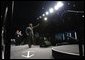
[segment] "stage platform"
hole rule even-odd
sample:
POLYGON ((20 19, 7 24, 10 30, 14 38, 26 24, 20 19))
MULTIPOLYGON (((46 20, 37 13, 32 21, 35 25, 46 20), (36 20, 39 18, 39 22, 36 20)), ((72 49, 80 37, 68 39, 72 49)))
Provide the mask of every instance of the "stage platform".
MULTIPOLYGON (((52 48, 52 56, 55 58, 70 58, 68 57, 72 58, 76 58, 79 57, 79 46, 76 44, 72 44, 74 45, 64 45, 53 47, 52 48)), ((84 51, 84 45, 82 45, 83 47, 83 53, 84 51)))

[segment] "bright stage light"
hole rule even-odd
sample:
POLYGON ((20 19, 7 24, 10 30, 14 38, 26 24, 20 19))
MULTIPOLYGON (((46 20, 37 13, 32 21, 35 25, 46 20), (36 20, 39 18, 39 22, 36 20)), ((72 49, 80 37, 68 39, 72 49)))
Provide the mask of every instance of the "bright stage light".
POLYGON ((58 2, 56 6, 55 5, 54 9, 57 10, 64 5, 62 2, 58 2))
POLYGON ((48 13, 50 12, 46 12, 46 15, 50 14, 48 13))
POLYGON ((44 16, 45 16, 45 14, 41 15, 44 16))
POLYGON ((53 7, 52 9, 51 7, 49 10, 50 13, 53 13, 54 11, 53 7))
POLYGON ((47 17, 45 17, 44 20, 47 21, 47 17))

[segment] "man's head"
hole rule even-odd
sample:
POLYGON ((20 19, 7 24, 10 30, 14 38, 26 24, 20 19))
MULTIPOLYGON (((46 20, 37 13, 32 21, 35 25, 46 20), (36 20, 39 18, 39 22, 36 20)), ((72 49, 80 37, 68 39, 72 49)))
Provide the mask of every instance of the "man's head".
POLYGON ((29 27, 32 27, 32 23, 29 23, 29 27))

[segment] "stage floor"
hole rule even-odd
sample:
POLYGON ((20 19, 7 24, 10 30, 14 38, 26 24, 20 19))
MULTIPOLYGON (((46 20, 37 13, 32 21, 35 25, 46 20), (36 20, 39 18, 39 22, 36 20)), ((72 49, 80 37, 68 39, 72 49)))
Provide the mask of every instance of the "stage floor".
MULTIPOLYGON (((12 46, 11 47, 11 53, 10 58, 13 59, 54 59, 54 57, 52 55, 52 49, 59 52, 66 53, 70 54, 79 55, 79 49, 77 44, 75 45, 76 44, 72 45, 67 45, 57 46, 43 47, 43 48, 38 45, 32 45, 32 48, 29 48, 28 45, 12 46), (27 56, 27 52, 30 51, 31 53, 29 54, 33 54, 35 55, 29 58, 24 57, 21 55, 23 55, 27 56), (32 53, 32 51, 33 51, 33 52, 32 53)), ((56 57, 58 57, 57 55, 56 57)), ((83 50, 84 52, 84 49, 83 50)))
MULTIPOLYGON (((75 44, 71 45, 64 45, 53 47, 52 50, 62 53, 68 54, 75 55, 79 56, 79 45, 75 44)), ((83 53, 84 51, 84 45, 82 45, 83 49, 83 53)), ((84 53, 83 54, 84 56, 84 53)))
POLYGON ((52 46, 46 48, 46 47, 41 48, 39 45, 32 45, 32 48, 29 48, 28 45, 21 45, 19 46, 11 46, 11 54, 10 59, 54 59, 52 55, 52 51, 51 50, 52 46), (29 57, 22 57, 24 56, 22 55, 27 56, 28 52, 29 51, 31 52, 29 53, 30 55, 35 54, 33 56, 28 58, 29 57))

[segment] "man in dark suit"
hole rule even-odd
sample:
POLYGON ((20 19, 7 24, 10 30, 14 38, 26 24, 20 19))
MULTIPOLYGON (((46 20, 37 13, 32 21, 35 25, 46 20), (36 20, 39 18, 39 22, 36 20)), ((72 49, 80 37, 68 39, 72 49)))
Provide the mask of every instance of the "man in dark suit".
POLYGON ((40 25, 38 24, 35 26, 31 25, 33 24, 31 22, 28 27, 27 26, 26 31, 27 38, 28 40, 29 38, 28 43, 30 49, 33 42, 34 45, 34 37, 33 28, 38 27, 40 25))

